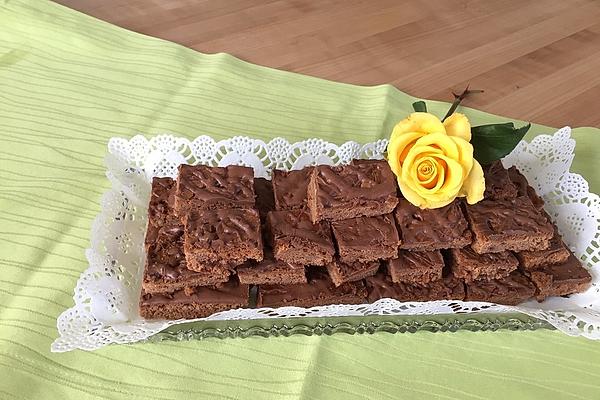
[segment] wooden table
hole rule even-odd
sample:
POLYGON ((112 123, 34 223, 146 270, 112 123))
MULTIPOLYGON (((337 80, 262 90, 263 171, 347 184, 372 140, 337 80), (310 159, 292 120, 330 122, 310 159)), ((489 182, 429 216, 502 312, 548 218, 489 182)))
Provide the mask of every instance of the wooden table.
POLYGON ((297 0, 293 1, 203 0, 56 0, 62 4, 128 29, 179 43, 205 53, 227 52, 250 62, 338 81, 363 85, 391 84, 415 96, 452 101, 452 90, 458 91, 468 85, 486 92, 471 96, 464 104, 483 110, 552 126, 600 126, 600 1, 594 0, 524 0, 456 0, 452 1, 364 0, 297 0))

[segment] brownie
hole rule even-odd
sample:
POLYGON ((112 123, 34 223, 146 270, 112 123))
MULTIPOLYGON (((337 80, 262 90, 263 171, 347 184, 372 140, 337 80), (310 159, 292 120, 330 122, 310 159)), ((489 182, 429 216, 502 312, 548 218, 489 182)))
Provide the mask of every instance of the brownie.
POLYGON ((525 176, 514 166, 513 166, 508 169, 508 173, 511 180, 517 189, 518 196, 525 196, 529 197, 532 203, 537 210, 542 210, 544 205, 544 200, 535 192, 534 188, 530 186, 525 176))
POLYGON ((552 225, 545 216, 536 209, 528 197, 521 196, 511 200, 484 200, 478 203, 466 207, 467 217, 475 237, 471 247, 478 253, 499 252, 507 250, 515 251, 532 250, 543 250, 548 248, 549 242, 553 235, 554 230, 552 225))
POLYGON ((467 290, 465 301, 483 301, 491 303, 502 304, 512 306, 519 304, 532 298, 535 292, 535 287, 527 277, 517 270, 501 279, 485 280, 481 280, 470 282, 466 284, 467 290))
POLYGON ((147 214, 148 222, 144 243, 147 251, 148 246, 156 242, 159 231, 163 228, 170 229, 180 227, 181 223, 178 218, 173 215, 174 195, 175 181, 170 178, 158 178, 154 177, 152 181, 150 197, 147 214))
POLYGON ((199 287, 192 290, 178 290, 173 293, 159 294, 150 294, 142 290, 139 307, 140 315, 146 319, 184 319, 201 318, 209 316, 217 312, 238 308, 247 307, 249 297, 248 292, 249 288, 248 285, 241 285, 234 278, 228 282, 219 286, 209 287, 199 287))
POLYGON ((405 199, 401 199, 394 213, 401 238, 400 249, 420 251, 430 251, 451 248, 461 248, 471 243, 471 233, 460 206, 460 201, 456 200, 445 207, 430 209, 421 209, 405 199))
POLYGON ((334 221, 365 216, 373 216, 386 214, 392 212, 398 201, 396 194, 397 192, 396 179, 386 160, 357 160, 350 165, 332 166, 322 165, 315 167, 311 176, 307 191, 309 208, 312 221, 330 220, 334 221))
POLYGON ((340 286, 346 282, 352 282, 360 280, 375 274, 381 265, 378 261, 362 262, 344 262, 338 259, 326 265, 327 270, 331 279, 336 286, 340 286))
POLYGON ((520 262, 521 269, 526 270, 533 270, 541 268, 548 265, 560 264, 566 262, 569 257, 570 253, 563 241, 556 227, 554 225, 554 234, 549 243, 549 247, 545 250, 522 251, 515 254, 520 262))
POLYGON ((300 210, 290 211, 271 211, 267 217, 267 228, 270 244, 273 249, 274 257, 278 260, 296 264, 311 265, 324 265, 332 261, 335 253, 329 224, 324 222, 312 223, 307 212, 300 210))
POLYGON ((533 297, 535 291, 535 287, 529 279, 518 270, 505 277, 497 280, 480 280, 471 282, 466 284, 466 301, 477 301, 488 302, 506 305, 517 305, 533 297))
POLYGON ((580 261, 572 254, 570 253, 568 258, 564 263, 546 266, 538 270, 526 272, 529 277, 536 287, 536 297, 538 301, 543 301, 546 297, 555 296, 564 296, 585 291, 590 286, 592 278, 588 271, 582 266, 580 261))
POLYGON ((193 211, 185 217, 184 242, 184 248, 188 268, 195 271, 205 271, 216 267, 229 268, 239 265, 250 259, 258 261, 263 260, 263 245, 261 236, 259 215, 257 211, 252 209, 218 209, 193 211))
POLYGON ((498 279, 507 276, 518 267, 518 261, 512 253, 506 251, 497 253, 478 254, 469 247, 461 249, 453 249, 449 251, 452 272, 455 276, 468 282, 480 279, 498 279))
POLYGON ((425 285, 431 282, 436 281, 442 278, 442 273, 444 266, 444 260, 440 251, 418 252, 400 250, 398 257, 387 261, 387 268, 393 282, 396 283, 405 283, 415 285, 425 285))
POLYGON ((331 225, 333 234, 337 247, 341 261, 346 262, 366 262, 396 257, 399 243, 399 238, 392 214, 381 215, 383 216, 369 217, 361 217, 332 222, 331 225))
POLYGON ((304 265, 298 264, 291 264, 283 261, 279 261, 274 258, 271 250, 265 247, 263 260, 259 262, 253 261, 249 261, 241 267, 237 268, 237 274, 241 283, 246 284, 253 284, 257 285, 268 284, 298 284, 307 282, 304 265))
POLYGON ((153 178, 152 191, 148 211, 148 225, 145 240, 146 258, 142 284, 146 292, 153 293, 172 292, 183 288, 187 285, 210 285, 227 281, 229 277, 229 271, 214 270, 203 272, 193 272, 188 270, 183 250, 183 226, 177 217, 173 217, 173 208, 175 184, 171 178, 153 178))
POLYGON ((326 271, 320 268, 311 268, 307 270, 308 279, 308 283, 304 284, 290 285, 265 285, 259 286, 257 307, 279 307, 286 306, 311 307, 335 304, 359 304, 364 302, 366 295, 364 285, 361 281, 357 282, 347 282, 339 286, 335 286, 326 271))
POLYGON ((255 204, 255 198, 253 181, 254 177, 252 168, 239 166, 217 167, 198 165, 194 166, 182 164, 179 168, 179 173, 175 195, 175 212, 182 218, 192 210, 238 209, 253 208, 255 204))
POLYGON ((275 199, 275 210, 286 210, 307 209, 307 189, 312 172, 314 167, 307 167, 301 170, 286 171, 278 170, 273 170, 273 188, 275 199))
POLYGON ((159 226, 164 226, 167 224, 178 224, 179 220, 174 214, 173 210, 175 199, 174 193, 175 181, 168 177, 160 178, 154 177, 152 181, 150 198, 148 208, 148 220, 150 225, 159 226))
POLYGON ((492 200, 503 199, 514 199, 517 195, 517 188, 513 183, 509 176, 508 170, 506 170, 499 159, 490 164, 483 167, 485 182, 485 187, 484 198, 492 200))
POLYGON ((272 182, 264 178, 254 178, 254 190, 256 198, 255 203, 256 209, 258 210, 261 222, 264 222, 269 211, 275 210, 274 202, 274 198, 272 182))
POLYGON ((143 275, 142 285, 146 293, 162 293, 180 290, 187 286, 201 286, 212 285, 228 281, 230 271, 218 268, 211 268, 201 272, 192 271, 188 269, 183 249, 183 226, 179 225, 168 228, 160 228, 149 224, 147 237, 153 237, 153 241, 148 244, 145 267, 143 275))
POLYGON ((425 286, 402 283, 394 283, 389 275, 380 272, 374 276, 365 279, 368 295, 367 299, 371 303, 383 298, 390 298, 402 301, 423 301, 446 300, 463 300, 465 295, 463 282, 451 275, 435 281, 431 282, 425 286))

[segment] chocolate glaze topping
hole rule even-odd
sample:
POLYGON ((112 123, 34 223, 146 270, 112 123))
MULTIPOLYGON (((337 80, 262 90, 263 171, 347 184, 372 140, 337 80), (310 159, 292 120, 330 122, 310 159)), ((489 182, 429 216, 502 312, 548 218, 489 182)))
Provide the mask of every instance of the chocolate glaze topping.
POLYGON ((277 210, 306 209, 307 203, 307 188, 313 167, 308 167, 301 170, 287 171, 277 170, 273 171, 273 187, 275 199, 275 205, 277 210))
POLYGON ((168 222, 172 222, 176 219, 173 212, 173 208, 175 200, 174 193, 175 181, 168 177, 161 178, 155 177, 152 181, 152 189, 148 209, 148 219, 151 224, 158 226, 162 226, 168 222))
POLYGON ((260 233, 260 223, 258 212, 252 209, 230 209, 226 210, 221 209, 217 210, 208 210, 192 211, 186 218, 186 238, 190 247, 200 247, 204 248, 209 247, 215 250, 224 249, 232 242, 249 242, 252 246, 262 248, 262 241, 260 233))
POLYGON ((553 228, 547 218, 536 210, 528 197, 521 196, 511 200, 484 200, 469 207, 469 212, 472 216, 471 221, 474 230, 478 230, 489 234, 522 232, 538 232, 546 234, 550 238, 553 234, 553 228))
POLYGON ((455 262, 467 262, 477 264, 496 264, 500 263, 505 264, 514 264, 515 268, 518 263, 517 259, 510 252, 506 251, 494 253, 488 253, 480 254, 475 252, 471 247, 468 246, 461 249, 453 249, 449 251, 451 253, 455 262))
POLYGON ((231 280, 221 285, 208 287, 198 287, 191 291, 179 290, 172 293, 154 294, 142 293, 141 304, 145 305, 158 304, 189 303, 220 304, 248 304, 248 294, 249 286, 240 284, 234 279, 231 280))
POLYGON ((239 268, 246 268, 250 270, 258 271, 287 270, 293 270, 304 269, 304 265, 298 264, 277 260, 274 258, 272 250, 269 246, 265 246, 263 250, 264 257, 263 260, 258 262, 253 260, 248 261, 239 268))
POLYGON ((365 279, 368 293, 368 301, 373 302, 382 298, 392 298, 404 301, 423 301, 447 299, 462 300, 464 297, 464 285, 460 280, 450 276, 429 283, 425 286, 400 283, 393 283, 389 275, 380 272, 374 276, 365 279))
POLYGON ((471 235, 468 229, 468 224, 462 213, 458 200, 444 207, 435 209, 421 209, 415 206, 405 199, 401 199, 399 204, 395 211, 395 215, 398 226, 401 232, 401 239, 403 243, 419 243, 423 242, 448 243, 463 237, 470 239, 471 235))
POLYGON ((544 205, 544 201, 535 191, 529 184, 525 176, 514 166, 513 166, 508 169, 508 173, 511 180, 517 189, 518 196, 528 196, 532 202, 534 206, 538 209, 542 209, 544 205))
POLYGON ((384 199, 388 197, 395 197, 396 193, 395 178, 388 164, 385 160, 367 162, 341 166, 331 166, 321 165, 316 168, 316 177, 318 189, 317 196, 320 203, 327 207, 347 204, 348 199, 359 198, 371 200, 384 199))
POLYGON ((183 210, 198 209, 231 208, 250 208, 254 206, 255 200, 253 185, 253 172, 252 168, 238 166, 218 167, 211 167, 199 165, 193 166, 182 164, 179 168, 179 175, 176 193, 177 211, 183 216, 183 210))
POLYGON ((260 286, 259 291, 262 300, 262 304, 267 307, 271 304, 279 304, 288 303, 298 299, 313 299, 339 297, 353 295, 364 297, 364 287, 361 282, 347 282, 337 287, 334 285, 326 271, 319 268, 312 268, 307 271, 308 284, 286 285, 266 285, 260 286))
POLYGON ((270 230, 272 235, 277 238, 287 237, 298 238, 303 238, 309 240, 315 244, 328 249, 332 246, 331 230, 328 223, 322 222, 313 224, 310 219, 308 213, 300 210, 292 211, 274 211, 269 213, 267 218, 270 230))
POLYGON ((539 271, 552 276, 553 281, 577 281, 581 280, 585 282, 591 282, 591 276, 588 271, 584 268, 579 260, 571 253, 569 257, 565 263, 555 265, 547 266, 539 271))
POLYGON ((519 304, 523 301, 532 297, 535 291, 534 285, 519 271, 513 271, 510 275, 501 279, 493 280, 480 280, 471 282, 466 285, 467 289, 466 301, 482 301, 497 302, 502 304, 513 305, 519 304))
MULTIPOLYGON (((399 257, 402 261, 402 268, 414 269, 416 270, 421 269, 426 266, 439 266, 443 268, 444 264, 444 260, 442 255, 440 251, 428 251, 424 252, 410 251, 400 251, 399 257)), ((400 261, 399 259, 394 259, 389 261, 392 263, 396 263, 400 261)))
POLYGON ((191 273, 186 266, 185 256, 183 252, 183 227, 179 226, 167 229, 148 226, 148 235, 156 238, 149 245, 148 249, 146 269, 146 276, 170 280, 176 280, 181 274, 185 275, 191 273))
POLYGON ((351 281, 352 276, 362 274, 364 270, 369 270, 380 267, 380 261, 362 262, 343 262, 339 260, 335 260, 334 262, 337 267, 340 271, 341 275, 348 277, 351 281))
POLYGON ((507 171, 498 159, 491 164, 483 167, 486 187, 485 189, 484 196, 487 199, 511 199, 517 197, 517 189, 511 180, 507 171))
POLYGON ((340 221, 332 222, 332 226, 335 238, 339 246, 347 246, 355 248, 370 248, 378 245, 382 243, 389 243, 397 246, 400 242, 392 214, 387 214, 382 216, 372 217, 360 217, 340 221))

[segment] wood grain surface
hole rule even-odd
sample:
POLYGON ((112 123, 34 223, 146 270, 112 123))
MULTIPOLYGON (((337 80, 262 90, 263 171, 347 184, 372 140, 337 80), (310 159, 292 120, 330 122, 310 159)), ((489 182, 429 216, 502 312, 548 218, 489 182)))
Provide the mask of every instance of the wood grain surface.
POLYGON ((552 126, 600 126, 600 1, 596 0, 443 0, 425 1, 391 0, 296 0, 290 1, 210 0, 57 0, 62 4, 128 29, 182 44, 205 53, 226 52, 253 63, 353 84, 374 85, 389 83, 414 96, 452 101, 452 90, 458 91, 467 84, 486 92, 467 98, 466 105, 490 112, 552 126))

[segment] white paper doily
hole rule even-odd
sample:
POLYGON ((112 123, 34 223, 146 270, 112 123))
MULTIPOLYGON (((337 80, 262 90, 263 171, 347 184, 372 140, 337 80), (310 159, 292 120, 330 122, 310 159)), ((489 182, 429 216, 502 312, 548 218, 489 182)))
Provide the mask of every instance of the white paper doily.
MULTIPOLYGON (((142 136, 136 136, 131 139, 113 138, 108 143, 107 175, 113 187, 101 197, 101 212, 94 221, 90 236, 91 248, 85 252, 90 265, 82 274, 75 288, 74 306, 61 314, 56 322, 60 336, 52 345, 52 351, 61 352, 77 349, 93 350, 112 343, 129 343, 142 340, 180 321, 146 321, 140 318, 137 308, 144 261, 143 243, 151 178, 155 176, 176 176, 177 166, 182 163, 222 166, 237 164, 253 167, 257 176, 268 177, 272 169, 299 169, 307 165, 347 163, 354 158, 382 159, 388 140, 381 140, 363 145, 350 141, 339 146, 319 139, 290 143, 285 138, 275 138, 267 143, 246 136, 217 141, 205 135, 191 141, 169 135, 160 135, 149 140, 142 136)), ((597 195, 589 192, 588 184, 581 176, 568 172, 574 156, 575 141, 570 138, 570 128, 566 127, 551 135, 537 136, 530 144, 522 141, 504 161, 505 166, 516 165, 546 202, 546 210, 554 218, 567 244, 590 269, 593 279, 593 286, 584 293, 565 298, 551 298, 542 303, 532 301, 513 307, 477 302, 443 301, 402 303, 391 299, 383 299, 372 304, 323 306, 307 309, 295 307, 232 310, 215 314, 203 320, 241 320, 304 316, 422 315, 485 312, 502 313, 521 312, 546 321, 569 335, 580 335, 593 339, 600 339, 600 201, 597 195)))

